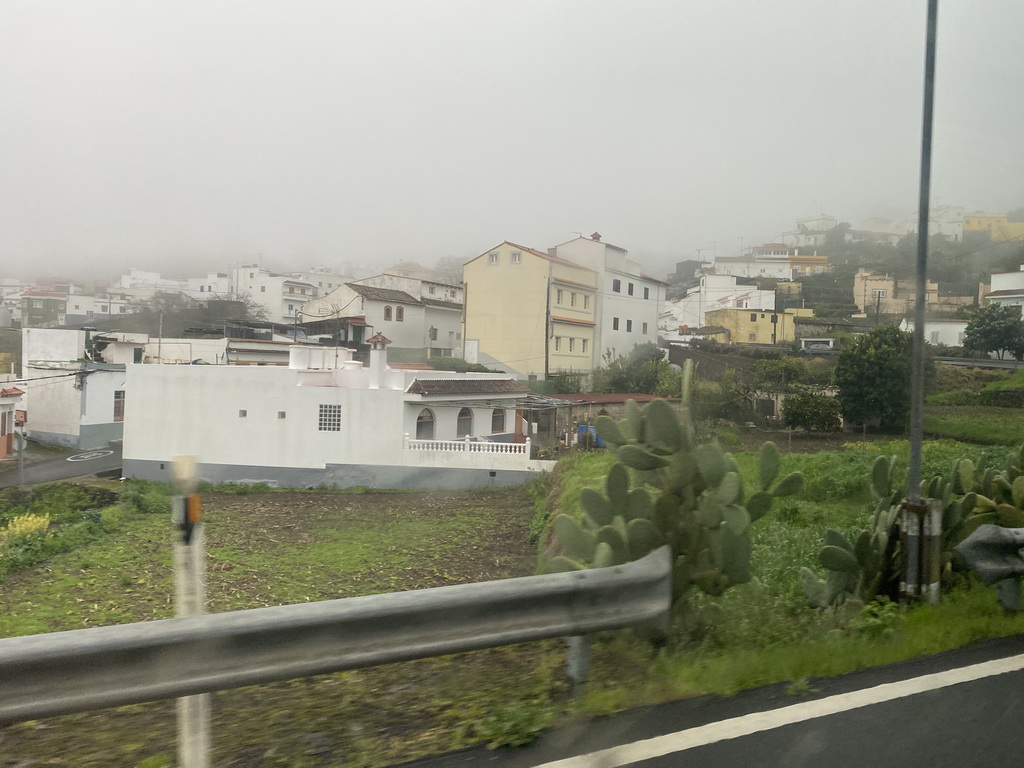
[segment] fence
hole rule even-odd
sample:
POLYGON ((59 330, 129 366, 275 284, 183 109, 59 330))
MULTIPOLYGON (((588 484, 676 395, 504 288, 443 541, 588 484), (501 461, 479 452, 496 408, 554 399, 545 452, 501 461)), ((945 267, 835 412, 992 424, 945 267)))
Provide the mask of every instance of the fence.
POLYGON ((83 711, 205 693, 218 690, 555 637, 575 636, 642 623, 665 622, 671 601, 671 559, 669 547, 663 547, 638 561, 621 566, 404 592, 71 631, 0 640, 0 724, 83 711))

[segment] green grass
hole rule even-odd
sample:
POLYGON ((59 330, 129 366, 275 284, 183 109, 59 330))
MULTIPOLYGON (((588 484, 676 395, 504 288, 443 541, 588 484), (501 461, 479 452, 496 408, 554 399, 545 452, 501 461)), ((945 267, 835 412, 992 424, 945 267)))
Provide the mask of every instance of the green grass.
MULTIPOLYGON (((970 581, 945 595, 938 606, 861 613, 813 611, 801 594, 797 574, 802 565, 814 567, 826 527, 846 532, 864 525, 871 511, 863 487, 875 455, 907 455, 904 440, 851 445, 841 452, 782 455, 782 470, 832 476, 833 482, 812 482, 801 496, 778 500, 769 515, 754 525, 753 581, 716 598, 698 597, 695 603, 711 624, 694 640, 657 651, 627 630, 602 636, 593 645, 591 682, 584 700, 572 703, 563 670, 564 643, 547 641, 216 693, 214 764, 281 766, 381 766, 478 743, 509 744, 525 741, 549 725, 689 696, 730 693, 769 683, 788 683, 793 696, 810 691, 814 679, 943 651, 985 638, 1024 632, 1024 617, 1005 616, 992 591, 970 581)), ((574 455, 536 487, 533 500, 523 489, 427 494, 261 493, 214 495, 207 497, 208 591, 210 610, 222 611, 527 575, 536 565, 528 534, 551 509, 577 509, 582 487, 600 487, 613 461, 607 452, 574 455)), ((167 515, 142 513, 155 489, 141 487, 114 530, 0 582, 0 637, 171 617, 173 590, 167 515)), ((6 756, 66 767, 164 765, 175 750, 173 703, 158 702, 13 726, 0 732, 6 756)), ((947 468, 958 455, 1001 458, 1006 449, 973 447, 942 441, 925 444, 926 466, 947 468)), ((752 482, 753 456, 736 456, 749 486, 752 482)))
POLYGON ((955 439, 987 444, 1018 445, 1024 441, 1024 409, 981 406, 948 406, 928 405, 925 410, 924 419, 924 429, 926 433, 955 439))

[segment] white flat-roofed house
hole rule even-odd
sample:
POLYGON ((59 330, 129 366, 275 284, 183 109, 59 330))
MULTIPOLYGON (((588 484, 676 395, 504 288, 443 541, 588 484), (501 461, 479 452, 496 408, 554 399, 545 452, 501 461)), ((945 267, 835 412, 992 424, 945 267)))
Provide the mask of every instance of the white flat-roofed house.
POLYGON ((522 434, 517 409, 528 390, 508 375, 394 369, 387 367, 384 336, 372 336, 369 366, 346 359, 337 364, 330 348, 293 347, 289 367, 185 366, 130 366, 128 386, 132 394, 126 414, 123 462, 125 477, 168 480, 170 461, 176 455, 196 455, 201 478, 213 482, 262 482, 291 487, 324 485, 393 488, 463 487, 519 484, 552 464, 531 459, 529 438, 522 434))

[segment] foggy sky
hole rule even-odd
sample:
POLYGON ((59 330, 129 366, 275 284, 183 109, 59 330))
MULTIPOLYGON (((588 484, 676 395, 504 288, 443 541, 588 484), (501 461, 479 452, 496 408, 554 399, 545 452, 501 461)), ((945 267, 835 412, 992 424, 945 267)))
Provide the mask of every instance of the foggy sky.
MULTIPOLYGON (((908 216, 916 210, 925 28, 925 0, 860 0, 856 2, 700 0, 599 1, 383 0, 372 1, 264 0, 5 0, 0 6, 0 275, 106 276, 132 265, 181 276, 253 261, 281 270, 355 263, 378 269, 401 260, 469 259, 506 239, 542 249, 597 230, 662 276, 673 262, 715 245, 720 256, 775 237, 799 218, 823 211, 855 224, 873 215, 908 216)), ((998 212, 1024 205, 1024 60, 1019 41, 1024 5, 1017 0, 940 0, 933 201, 998 212)))

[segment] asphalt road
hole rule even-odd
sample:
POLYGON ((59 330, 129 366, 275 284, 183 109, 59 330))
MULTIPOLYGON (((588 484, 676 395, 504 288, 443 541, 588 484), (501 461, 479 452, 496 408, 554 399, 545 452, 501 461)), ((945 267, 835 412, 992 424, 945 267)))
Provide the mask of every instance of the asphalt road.
POLYGON ((842 677, 810 681, 810 691, 803 695, 787 695, 786 686, 771 686, 726 698, 704 697, 628 712, 549 733, 529 749, 492 751, 474 749, 406 764, 406 768, 618 768, 624 766, 651 768, 755 766, 759 768, 862 768, 867 765, 925 768, 949 765, 980 767, 1014 765, 1020 762, 1021 742, 1017 741, 1019 713, 1024 702, 1024 636, 981 643, 932 657, 864 671, 842 677))
MULTIPOLYGON (((120 444, 112 444, 106 448, 60 455, 55 457, 40 460, 36 457, 24 466, 24 484, 32 485, 92 475, 102 472, 112 472, 120 469, 122 461, 120 444)), ((0 487, 16 486, 22 483, 16 460, 4 462, 4 469, 0 474, 0 487)))

